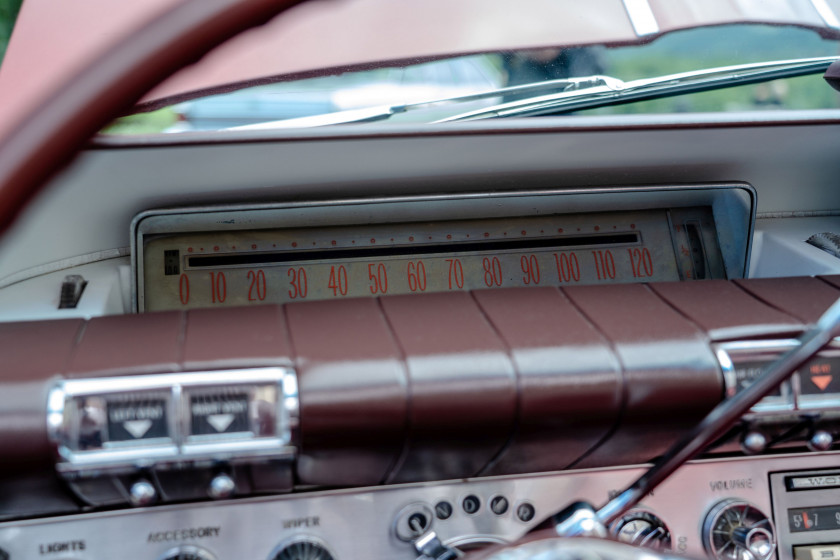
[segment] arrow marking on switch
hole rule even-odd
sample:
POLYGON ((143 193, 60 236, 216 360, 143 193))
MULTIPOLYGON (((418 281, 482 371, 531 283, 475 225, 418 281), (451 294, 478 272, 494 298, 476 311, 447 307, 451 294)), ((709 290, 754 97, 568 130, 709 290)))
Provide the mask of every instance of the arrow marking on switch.
POLYGON ((825 391, 825 390, 831 382, 833 378, 831 375, 821 375, 819 376, 812 376, 811 380, 821 391, 825 391))
POLYGON ((228 429, 235 419, 235 414, 213 414, 206 417, 209 424, 218 432, 223 432, 228 429))
POLYGON ((149 430, 153 424, 152 420, 146 419, 142 420, 133 420, 124 422, 123 427, 129 434, 138 439, 143 437, 149 430))

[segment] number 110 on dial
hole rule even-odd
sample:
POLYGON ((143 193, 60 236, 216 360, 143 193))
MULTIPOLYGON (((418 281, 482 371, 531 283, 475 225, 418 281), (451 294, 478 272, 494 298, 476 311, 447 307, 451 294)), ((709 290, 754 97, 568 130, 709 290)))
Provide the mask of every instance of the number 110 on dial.
POLYGON ((248 267, 190 268, 171 280, 177 289, 174 307, 197 307, 320 300, 354 297, 372 297, 396 294, 410 294, 510 287, 558 286, 622 282, 638 282, 677 279, 674 263, 662 263, 644 246, 623 248, 524 251, 497 253, 471 253, 439 254, 336 260, 304 261, 248 267))

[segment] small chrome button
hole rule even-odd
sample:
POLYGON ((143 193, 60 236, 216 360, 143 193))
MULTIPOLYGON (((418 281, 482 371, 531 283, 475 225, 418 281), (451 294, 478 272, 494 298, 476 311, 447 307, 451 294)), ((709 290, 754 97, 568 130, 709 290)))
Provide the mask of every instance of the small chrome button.
POLYGON ((834 445, 834 439, 832 434, 824 430, 816 430, 811 436, 808 442, 808 447, 813 451, 827 451, 834 445))
POLYGON ((157 491, 153 485, 146 480, 139 480, 131 486, 129 493, 130 501, 133 506, 140 507, 152 504, 156 501, 158 496, 157 491))
POLYGON ((768 442, 767 438, 762 432, 751 430, 745 434, 741 440, 741 447, 744 453, 751 455, 762 453, 767 448, 768 442))
POLYGON ((221 473, 214 477, 211 481, 208 488, 208 494, 214 499, 222 499, 231 497, 235 491, 235 482, 230 476, 224 473, 221 473))

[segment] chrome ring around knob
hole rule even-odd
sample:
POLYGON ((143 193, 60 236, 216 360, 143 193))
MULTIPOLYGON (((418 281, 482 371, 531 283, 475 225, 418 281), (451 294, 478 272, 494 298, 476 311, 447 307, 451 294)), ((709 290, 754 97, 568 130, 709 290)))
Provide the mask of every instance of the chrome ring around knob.
POLYGON ((639 509, 634 509, 620 518, 611 525, 610 529, 614 537, 621 542, 659 551, 669 551, 671 547, 671 535, 664 521, 652 513, 639 509))
POLYGON ((703 524, 703 544, 709 555, 718 560, 768 560, 772 557, 776 547, 774 528, 771 520, 757 508, 748 502, 737 499, 727 499, 717 503, 708 513, 703 524))

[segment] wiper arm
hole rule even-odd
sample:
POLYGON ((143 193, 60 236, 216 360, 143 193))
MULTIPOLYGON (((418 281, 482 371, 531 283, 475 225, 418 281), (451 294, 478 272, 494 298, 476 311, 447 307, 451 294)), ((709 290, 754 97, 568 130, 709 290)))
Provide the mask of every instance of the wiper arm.
POLYGON ((230 130, 251 130, 269 128, 302 128, 354 123, 371 122, 385 120, 397 114, 444 104, 450 104, 489 99, 511 94, 529 94, 548 90, 553 91, 562 88, 562 92, 579 92, 594 88, 604 87, 610 89, 619 89, 623 87, 623 81, 608 76, 592 75, 594 76, 543 81, 488 90, 471 94, 422 101, 411 103, 388 105, 348 110, 236 127, 230 130))
POLYGON ((840 57, 834 56, 743 64, 674 74, 625 82, 613 78, 601 85, 597 85, 583 90, 558 92, 504 103, 464 113, 436 121, 447 122, 503 117, 557 114, 606 106, 758 83, 783 78, 789 78, 823 72, 840 57))
POLYGON ((763 82, 778 79, 821 73, 840 57, 834 56, 735 65, 668 75, 625 82, 615 77, 599 75, 544 81, 494 89, 477 93, 412 103, 388 105, 343 111, 237 127, 232 130, 249 130, 269 128, 300 128, 381 121, 398 114, 439 105, 467 102, 514 94, 518 95, 550 91, 550 93, 490 106, 434 121, 438 123, 504 117, 558 114, 574 111, 763 82))

